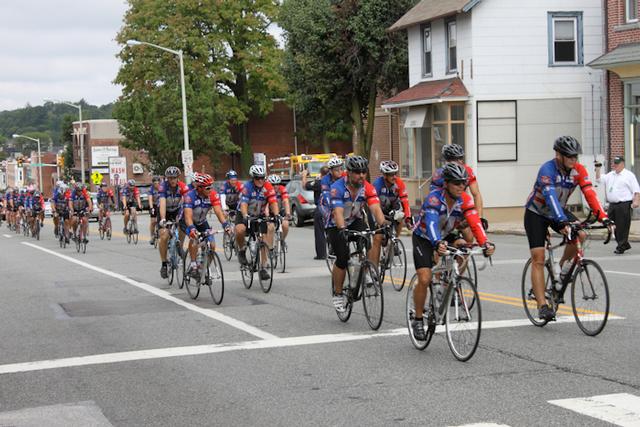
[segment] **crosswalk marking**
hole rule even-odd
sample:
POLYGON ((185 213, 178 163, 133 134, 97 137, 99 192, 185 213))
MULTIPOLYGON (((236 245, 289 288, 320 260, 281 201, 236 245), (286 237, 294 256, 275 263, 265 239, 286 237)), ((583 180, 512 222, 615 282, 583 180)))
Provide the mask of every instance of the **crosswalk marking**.
POLYGON ((640 427, 640 397, 626 393, 620 393, 580 398, 553 400, 548 403, 594 418, 608 422, 619 426, 628 427, 640 427))

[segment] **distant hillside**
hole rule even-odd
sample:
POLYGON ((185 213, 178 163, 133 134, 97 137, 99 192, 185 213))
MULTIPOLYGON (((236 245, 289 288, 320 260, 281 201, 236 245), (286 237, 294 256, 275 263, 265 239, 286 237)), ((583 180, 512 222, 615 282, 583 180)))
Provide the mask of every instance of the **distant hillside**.
MULTIPOLYGON (((40 133, 47 134, 52 140, 55 145, 61 145, 60 139, 63 120, 65 116, 73 116, 76 121, 78 114, 78 110, 64 104, 55 104, 51 102, 47 102, 42 106, 29 106, 19 109, 0 112, 0 145, 7 139, 11 139, 13 134, 19 134, 40 133)), ((83 119, 99 119, 112 118, 113 103, 100 106, 94 106, 81 101, 82 105, 83 119)))

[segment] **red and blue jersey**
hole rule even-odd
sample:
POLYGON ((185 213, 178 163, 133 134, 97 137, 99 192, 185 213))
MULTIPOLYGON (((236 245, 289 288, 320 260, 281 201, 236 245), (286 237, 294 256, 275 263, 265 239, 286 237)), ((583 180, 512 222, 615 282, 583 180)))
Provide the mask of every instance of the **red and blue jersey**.
MULTIPOLYGON (((344 208, 343 215, 346 227, 350 225, 356 220, 363 217, 365 205, 370 206, 380 203, 377 193, 373 185, 367 181, 364 181, 364 185, 354 192, 348 187, 347 182, 348 178, 346 176, 339 179, 332 184, 330 192, 331 202, 331 208, 332 212, 336 208, 344 208)), ((336 225, 333 216, 331 215, 326 227, 335 227, 336 225)))
POLYGON ((267 206, 273 203, 277 203, 275 191, 271 183, 267 182, 266 181, 262 187, 255 186, 253 181, 249 180, 243 186, 240 199, 238 205, 237 210, 240 210, 241 205, 246 204, 248 208, 248 214, 252 216, 258 216, 265 210, 267 206))
POLYGON ((215 190, 211 189, 209 196, 200 196, 195 189, 187 192, 183 197, 183 201, 180 216, 182 221, 184 222, 184 209, 192 209, 192 217, 194 225, 201 225, 207 223, 207 213, 215 206, 221 206, 220 198, 218 194, 215 190))
POLYGON ((405 184, 400 177, 395 177, 395 182, 391 185, 388 184, 383 176, 379 176, 373 183, 379 198, 381 207, 384 213, 387 214, 392 210, 402 210, 407 218, 411 216, 411 213, 405 184))
POLYGON ((543 164, 540 168, 532 191, 527 199, 526 208, 531 211, 557 222, 568 221, 564 209, 571 195, 578 185, 593 212, 598 214, 599 221, 608 218, 600 203, 584 166, 578 162, 569 172, 558 166, 557 160, 553 159, 543 164))
POLYGON ((97 193, 97 202, 105 206, 105 207, 110 205, 108 204, 113 201, 114 197, 114 195, 113 190, 112 190, 108 188, 106 190, 102 190, 102 188, 100 188, 97 193))
POLYGON ((157 208, 159 207, 159 200, 160 202, 159 193, 159 189, 156 189, 154 185, 152 184, 147 194, 152 197, 153 206, 157 208))
POLYGON ((238 180, 233 185, 228 179, 224 184, 222 192, 225 196, 225 202, 227 206, 231 209, 236 209, 237 206, 240 199, 243 186, 238 180))
POLYGON ((158 200, 165 199, 166 212, 171 213, 179 211, 181 207, 183 196, 189 192, 188 186, 183 181, 178 181, 176 186, 172 188, 167 180, 163 180, 160 184, 158 192, 158 200))
POLYGON ((419 214, 419 221, 414 233, 418 237, 429 240, 432 245, 441 240, 457 228, 464 219, 466 219, 478 244, 483 245, 487 240, 486 234, 483 228, 477 211, 470 195, 465 192, 457 199, 451 209, 448 208, 445 195, 445 190, 437 189, 428 194, 424 201, 419 214))
POLYGON ((87 209, 90 199, 89 193, 86 188, 81 190, 75 189, 69 193, 69 199, 72 203, 74 211, 82 211, 87 209))
POLYGON ((137 200, 138 196, 139 198, 140 193, 138 188, 134 186, 132 187, 127 185, 122 189, 121 193, 121 197, 125 199, 126 200, 128 204, 130 204, 137 200))
MULTIPOLYGON (((430 191, 433 191, 444 188, 444 178, 442 174, 442 168, 438 168, 432 176, 430 187, 430 191)), ((472 168, 466 164, 464 164, 468 176, 467 185, 470 185, 478 181, 474 173, 472 168)))

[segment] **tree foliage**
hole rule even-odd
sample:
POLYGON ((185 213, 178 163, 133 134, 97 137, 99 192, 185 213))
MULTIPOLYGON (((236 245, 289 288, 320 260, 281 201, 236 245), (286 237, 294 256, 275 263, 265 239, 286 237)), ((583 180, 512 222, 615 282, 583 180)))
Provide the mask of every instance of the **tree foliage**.
POLYGON ((286 45, 285 76, 290 87, 294 104, 308 115, 317 117, 319 130, 334 129, 347 115, 354 131, 354 151, 369 157, 373 137, 376 99, 377 95, 385 95, 395 88, 407 87, 408 67, 406 34, 402 32, 390 33, 385 31, 415 4, 416 0, 284 0, 280 21, 285 31, 286 45))
POLYGON ((178 161, 183 144, 182 109, 178 56, 147 46, 125 46, 128 39, 140 40, 183 52, 190 144, 195 156, 206 154, 216 163, 221 154, 236 152, 241 149, 230 141, 230 125, 246 123, 251 113, 264 114, 271 109, 270 99, 280 86, 273 62, 277 54, 268 50, 275 47, 275 41, 266 31, 267 19, 278 2, 263 0, 177 0, 168 2, 164 0, 129 0, 129 9, 125 16, 125 24, 115 39, 124 46, 119 54, 122 64, 115 81, 124 87, 114 113, 131 148, 147 150, 154 169, 161 169, 178 161), (245 76, 240 82, 238 76, 245 76))

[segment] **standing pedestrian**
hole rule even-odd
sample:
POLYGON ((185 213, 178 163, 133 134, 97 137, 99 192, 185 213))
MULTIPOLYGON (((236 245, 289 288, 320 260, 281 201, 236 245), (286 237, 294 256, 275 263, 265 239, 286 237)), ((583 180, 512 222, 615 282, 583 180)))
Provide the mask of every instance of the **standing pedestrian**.
POLYGON ((595 166, 596 176, 596 182, 604 184, 605 190, 605 198, 609 204, 608 213, 609 218, 616 224, 616 233, 617 247, 614 254, 622 254, 631 247, 628 241, 629 230, 631 223, 632 209, 640 206, 640 186, 634 174, 625 168, 625 162, 623 157, 619 156, 614 158, 613 170, 601 177, 601 164, 597 162, 595 166))
POLYGON ((307 182, 308 172, 306 169, 302 173, 302 185, 305 190, 312 191, 314 192, 314 202, 316 206, 314 214, 314 225, 315 247, 316 253, 315 260, 324 260, 326 257, 326 239, 324 229, 324 219, 320 208, 321 186, 321 180, 329 171, 328 167, 323 166, 320 171, 320 178, 307 182))

